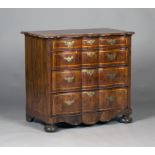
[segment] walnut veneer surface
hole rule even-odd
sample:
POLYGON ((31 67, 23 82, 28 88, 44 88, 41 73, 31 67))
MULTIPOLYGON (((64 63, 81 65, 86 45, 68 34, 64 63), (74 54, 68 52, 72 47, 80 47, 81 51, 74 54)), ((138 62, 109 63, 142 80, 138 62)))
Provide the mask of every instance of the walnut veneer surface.
POLYGON ((81 123, 88 124, 94 124, 99 121, 106 122, 116 118, 119 122, 128 123, 132 121, 130 116, 131 112, 130 95, 131 87, 131 37, 134 33, 132 32, 101 28, 99 29, 86 29, 64 30, 22 32, 25 36, 25 44, 26 90, 26 117, 28 121, 32 121, 35 118, 45 123, 45 131, 49 132, 56 131, 55 123, 64 122, 74 125, 77 125, 81 123))

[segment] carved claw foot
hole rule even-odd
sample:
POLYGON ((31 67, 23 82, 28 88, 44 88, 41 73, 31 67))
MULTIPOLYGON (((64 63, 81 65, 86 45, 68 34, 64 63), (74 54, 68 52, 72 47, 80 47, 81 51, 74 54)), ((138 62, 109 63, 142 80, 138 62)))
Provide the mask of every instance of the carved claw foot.
POLYGON ((122 117, 118 118, 118 122, 123 123, 131 123, 132 122, 132 118, 128 115, 123 115, 122 117))
POLYGON ((28 122, 32 122, 34 119, 34 118, 28 115, 26 115, 26 119, 28 122))
POLYGON ((56 128, 58 127, 53 124, 47 124, 44 126, 44 130, 47 132, 56 132, 58 128, 56 128))

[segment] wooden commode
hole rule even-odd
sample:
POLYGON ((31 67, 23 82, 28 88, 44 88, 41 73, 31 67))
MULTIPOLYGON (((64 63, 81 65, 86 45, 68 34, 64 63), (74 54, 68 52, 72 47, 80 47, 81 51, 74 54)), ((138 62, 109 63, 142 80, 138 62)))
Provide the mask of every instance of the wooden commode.
POLYGON ((64 122, 74 125, 78 125, 82 123, 90 125, 99 122, 97 121, 106 122, 115 119, 120 122, 124 123, 128 123, 132 121, 130 116, 131 112, 130 98, 131 84, 131 37, 134 33, 132 32, 103 28, 97 29, 82 29, 64 30, 38 31, 22 32, 25 36, 25 44, 26 90, 26 119, 30 122, 37 119, 45 124, 45 131, 50 132, 55 132, 57 123, 64 122))

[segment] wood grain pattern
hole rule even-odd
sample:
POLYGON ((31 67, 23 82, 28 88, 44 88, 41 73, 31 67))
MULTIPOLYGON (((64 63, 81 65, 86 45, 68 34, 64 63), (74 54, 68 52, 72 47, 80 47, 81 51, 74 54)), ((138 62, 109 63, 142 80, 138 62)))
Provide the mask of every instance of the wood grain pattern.
POLYGON ((57 30, 41 31, 25 31, 21 32, 24 34, 28 34, 26 35, 42 38, 54 38, 71 37, 87 37, 85 36, 89 37, 104 36, 110 36, 131 35, 135 33, 130 31, 119 30, 107 28, 96 28, 94 29, 78 29, 62 30, 57 30))
POLYGON ((73 38, 61 38, 59 39, 55 39, 52 41, 52 45, 51 50, 54 50, 52 51, 57 50, 68 50, 77 49, 82 47, 82 42, 80 38, 76 39, 78 38, 75 39, 73 38))
POLYGON ((82 76, 81 74, 82 78, 82 88, 85 89, 89 89, 98 87, 98 69, 82 69, 82 74, 81 72, 82 76))
POLYGON ((55 115, 68 114, 73 114, 80 113, 81 111, 81 96, 79 92, 77 93, 64 93, 53 95, 52 96, 52 104, 51 102, 52 109, 51 114, 55 115))
POLYGON ((49 85, 48 80, 49 82, 48 75, 48 68, 49 64, 48 60, 49 54, 48 56, 47 48, 45 40, 42 39, 29 36, 25 36, 25 51, 26 51, 25 55, 25 59, 26 79, 26 100, 27 98, 26 111, 27 115, 29 115, 33 117, 39 117, 40 119, 46 120, 46 117, 49 117, 50 113, 49 109, 48 111, 49 99, 50 95, 49 94, 49 85), (35 112, 40 115, 34 115, 31 111, 35 111, 35 112))
POLYGON ((93 91, 86 91, 71 93, 67 93, 53 94, 52 97, 52 101, 51 106, 52 104, 52 110, 54 110, 50 113, 56 115, 66 114, 70 114, 75 113, 75 114, 83 112, 94 112, 98 111, 114 109, 125 108, 127 107, 128 99, 128 89, 124 88, 117 88, 115 89, 110 89, 108 90, 104 89, 93 91), (81 108, 82 106, 82 110, 81 112, 81 108))
POLYGON ((92 66, 97 67, 99 65, 98 60, 99 50, 95 50, 90 49, 86 50, 82 52, 81 53, 82 56, 80 57, 82 57, 81 60, 82 58, 81 63, 82 67, 94 67, 92 66))
POLYGON ((65 71, 61 70, 63 71, 54 71, 50 74, 52 74, 52 91, 70 90, 75 89, 80 89, 81 87, 81 71, 79 70, 63 70, 65 71))
POLYGON ((81 52, 74 50, 75 51, 71 51, 67 52, 69 51, 58 52, 54 52, 51 57, 52 61, 51 68, 56 70, 57 69, 73 68, 80 68, 81 64, 81 52))
POLYGON ((108 67, 110 68, 99 68, 99 86, 103 86, 106 87, 104 86, 119 85, 128 85, 128 67, 110 67, 112 68, 108 67))
POLYGON ((126 49, 115 49, 111 50, 99 50, 99 63, 100 67, 102 65, 113 65, 111 64, 115 65, 115 64, 119 65, 124 64, 128 64, 128 50, 126 49))
POLYGON ((82 116, 82 121, 84 124, 91 125, 97 123, 99 121, 99 117, 97 112, 91 112, 87 113, 83 113, 82 116))
POLYGON ((128 109, 124 109, 122 108, 120 109, 115 109, 100 111, 83 113, 79 114, 65 115, 54 116, 50 118, 50 121, 53 123, 61 122, 65 122, 73 125, 78 125, 82 123, 90 125, 94 124, 99 121, 103 122, 107 122, 111 120, 112 119, 116 118, 117 116, 124 115, 131 113, 132 112, 128 109))
POLYGON ((85 49, 95 49, 99 47, 99 38, 94 37, 96 38, 92 37, 83 37, 82 42, 82 48, 85 49))
POLYGON ((127 107, 128 99, 128 93, 127 89, 112 89, 108 90, 100 90, 99 93, 99 110, 113 109, 122 108, 124 107, 125 108, 127 107))
POLYGON ((127 42, 128 38, 125 36, 116 36, 118 37, 114 36, 109 36, 111 37, 100 37, 99 40, 99 46, 101 47, 108 46, 112 47, 115 46, 113 47, 128 45, 128 40, 127 42))
POLYGON ((85 91, 81 92, 82 94, 82 112, 87 112, 96 111, 94 112, 98 111, 98 108, 99 104, 98 106, 99 102, 99 95, 98 90, 93 90, 95 91, 85 91))
POLYGON ((105 122, 117 117, 129 116, 131 113, 131 102, 130 98, 131 94, 131 36, 134 32, 129 32, 110 29, 90 29, 86 30, 75 30, 53 31, 23 32, 25 35, 25 58, 26 80, 26 115, 30 118, 36 118, 42 121, 47 125, 62 122, 71 123, 69 124, 77 125, 81 123, 89 124, 94 124, 99 121, 105 122))

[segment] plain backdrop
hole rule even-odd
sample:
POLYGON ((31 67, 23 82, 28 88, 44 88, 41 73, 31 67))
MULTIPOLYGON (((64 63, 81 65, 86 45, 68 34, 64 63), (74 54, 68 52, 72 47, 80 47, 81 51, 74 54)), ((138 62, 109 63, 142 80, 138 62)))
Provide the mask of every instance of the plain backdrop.
MULTIPOLYGON (((24 121, 25 110, 24 112, 25 104, 25 83, 24 40, 24 36, 20 33, 21 31, 36 30, 70 29, 85 28, 112 28, 136 32, 132 40, 132 99, 133 115, 135 116, 135 120, 143 120, 155 116, 155 46, 155 9, 0 9, 0 119, 0 128, 5 130, 3 123, 7 126, 4 122, 7 121, 12 123, 18 119, 22 118, 22 121, 24 121)), ((150 127, 155 127, 154 122, 151 122, 150 127)))

